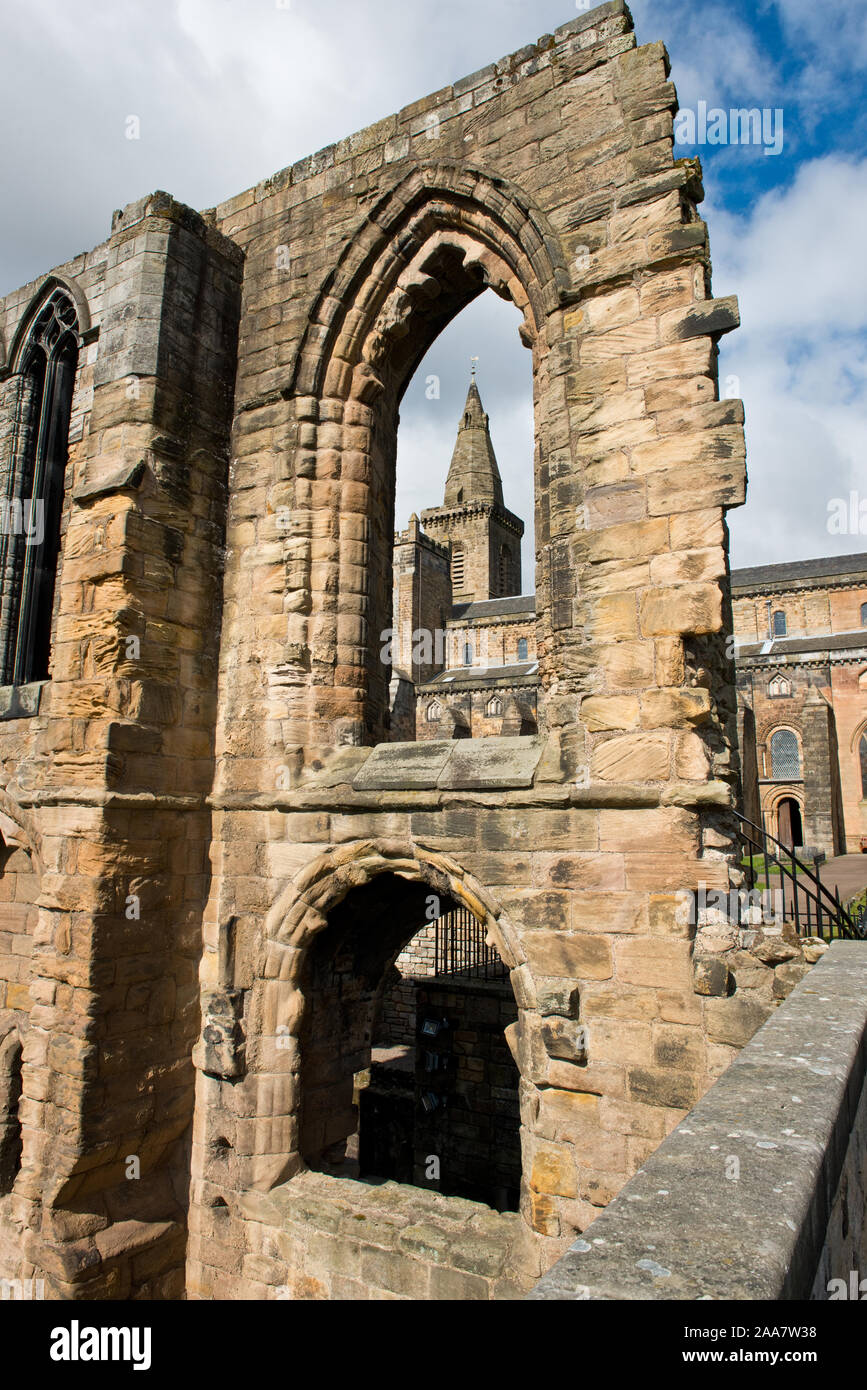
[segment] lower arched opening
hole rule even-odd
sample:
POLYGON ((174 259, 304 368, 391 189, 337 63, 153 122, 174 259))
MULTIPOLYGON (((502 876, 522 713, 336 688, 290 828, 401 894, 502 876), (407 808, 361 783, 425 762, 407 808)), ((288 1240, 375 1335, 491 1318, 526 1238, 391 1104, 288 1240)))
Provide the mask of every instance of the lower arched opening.
POLYGON ((499 1210, 518 1210, 521 1169, 518 1074, 503 1032, 518 1016, 506 966, 485 939, 485 925, 465 906, 434 891, 428 884, 385 872, 366 885, 354 888, 332 910, 310 949, 303 988, 306 1004, 301 1040, 301 1145, 308 1168, 374 1183, 391 1180, 485 1203, 499 1210))

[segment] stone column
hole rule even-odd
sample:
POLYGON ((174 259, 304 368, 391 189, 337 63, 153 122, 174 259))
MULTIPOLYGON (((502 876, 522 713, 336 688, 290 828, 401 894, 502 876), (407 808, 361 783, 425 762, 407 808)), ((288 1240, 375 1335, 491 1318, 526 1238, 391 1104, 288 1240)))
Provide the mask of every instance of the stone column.
POLYGON ((157 193, 116 215, 109 244, 93 401, 82 471, 73 490, 53 658, 50 718, 26 777, 28 800, 40 806, 46 866, 34 943, 31 1027, 24 1069, 24 1164, 15 1191, 29 1226, 28 1257, 62 1298, 180 1295, 184 1249, 185 1134, 192 1115, 194 1073, 190 1055, 199 1025, 197 968, 211 831, 205 798, 212 784, 218 642, 230 418, 240 294, 241 253, 196 213, 157 193))

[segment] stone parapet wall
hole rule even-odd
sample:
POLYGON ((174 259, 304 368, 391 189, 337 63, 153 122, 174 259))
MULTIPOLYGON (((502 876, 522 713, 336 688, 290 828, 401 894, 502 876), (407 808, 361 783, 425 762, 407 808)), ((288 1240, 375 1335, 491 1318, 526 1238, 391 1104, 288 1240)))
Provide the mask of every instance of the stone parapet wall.
MULTIPOLYGON (((308 1171, 269 1193, 250 1192, 240 1201, 245 1216, 244 1243, 235 1250, 232 1271, 192 1281, 190 1297, 298 1300, 484 1300, 520 1297, 527 1285, 514 1263, 521 1223, 515 1214, 494 1212, 484 1205, 389 1182, 377 1186, 308 1171)), ((214 1230, 217 1239, 226 1215, 214 1208, 194 1216, 193 1229, 214 1230)))
POLYGON ((849 1287, 851 1271, 867 1277, 867 1190, 864 1183, 867 1146, 867 945, 836 940, 816 967, 746 1045, 731 1066, 650 1157, 609 1206, 532 1291, 531 1299, 825 1299, 834 1294, 833 1279, 849 1287))

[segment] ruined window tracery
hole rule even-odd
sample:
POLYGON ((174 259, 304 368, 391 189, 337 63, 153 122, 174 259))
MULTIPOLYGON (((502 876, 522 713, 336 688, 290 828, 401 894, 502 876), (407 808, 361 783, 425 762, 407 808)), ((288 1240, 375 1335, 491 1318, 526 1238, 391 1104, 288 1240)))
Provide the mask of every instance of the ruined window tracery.
POLYGON ((769 681, 768 688, 768 695, 773 698, 786 697, 791 695, 791 684, 787 677, 777 674, 769 681))
POLYGON ((19 1103, 22 1090, 22 1047, 17 1032, 12 1031, 0 1043, 0 1196, 10 1192, 20 1166, 22 1145, 19 1103))
POLYGON ((48 679, 50 634, 54 599, 73 387, 78 356, 78 322, 75 306, 67 293, 59 287, 52 292, 32 324, 19 359, 20 392, 13 462, 5 482, 0 529, 0 575, 3 584, 0 605, 0 680, 4 684, 21 684, 48 679))

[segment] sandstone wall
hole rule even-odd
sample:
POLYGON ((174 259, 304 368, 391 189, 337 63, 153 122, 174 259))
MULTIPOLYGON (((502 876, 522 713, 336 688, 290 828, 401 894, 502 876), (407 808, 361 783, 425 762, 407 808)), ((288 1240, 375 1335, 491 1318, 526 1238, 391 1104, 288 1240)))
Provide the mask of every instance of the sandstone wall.
MULTIPOLYGON (((230 1285, 252 1297, 243 1269, 250 1238, 239 1199, 244 1191, 289 1191, 304 1165, 304 1098, 311 1085, 304 1044, 308 960, 352 892, 380 893, 379 920, 400 923, 401 881, 415 881, 472 907, 510 967, 520 1020, 512 1041, 520 1073, 524 1156, 521 1268, 540 1269, 605 1204, 732 1056, 708 1034, 707 1001, 693 991, 692 930, 677 920, 677 891, 700 882, 727 886, 736 852, 731 811, 737 780, 732 663, 725 656, 727 563, 723 509, 744 499, 742 406, 717 399, 716 338, 738 323, 735 302, 711 300, 706 230, 695 209, 702 192, 696 163, 672 160, 673 93, 661 45, 636 48, 627 11, 616 0, 522 51, 303 161, 217 209, 218 226, 246 252, 222 637, 213 866, 203 969, 205 1017, 193 1152, 195 1224, 190 1246, 189 1291, 204 1298, 230 1285), (373 644, 389 613, 396 406, 409 374, 440 328, 487 285, 519 306, 534 374, 537 644, 547 739, 464 740, 382 748, 388 675, 373 644), (288 509, 287 535, 275 522, 288 509)), ((341 1143, 352 1115, 338 1106, 330 1136, 341 1143)), ((365 1057, 334 1040, 347 1072, 365 1057)))
POLYGON ((311 157, 201 216, 156 193, 118 215, 105 251, 104 306, 93 370, 93 400, 71 491, 48 707, 12 738, 6 794, 33 827, 42 861, 21 1108, 24 1148, 1 1250, 19 1274, 45 1271, 55 1296, 177 1296, 189 1199, 188 1291, 192 1296, 260 1297, 303 1266, 310 1228, 296 1206, 313 1095, 338 1097, 322 1141, 350 1142, 352 1074, 365 1064, 365 1014, 382 974, 413 932, 427 893, 474 912, 509 968, 520 1020, 509 1040, 519 1071, 524 1168, 520 1219, 491 1278, 537 1275, 598 1212, 710 1082, 720 1066, 705 997, 693 991, 693 929, 678 916, 678 893, 701 882, 727 888, 738 856, 732 808, 737 788, 724 510, 745 496, 742 406, 717 399, 716 339, 738 323, 734 300, 713 300, 698 164, 672 159, 673 90, 662 45, 636 47, 628 10, 613 0, 549 36, 311 157), (379 636, 390 625, 397 407, 410 374, 438 332, 486 286, 517 304, 534 372, 537 638, 545 736, 388 745, 389 671, 379 636), (354 966, 323 952, 354 911, 354 966), (324 962, 333 1008, 310 1010, 314 961, 324 962), (353 1004, 352 1029, 341 1027, 341 990, 353 1004))

